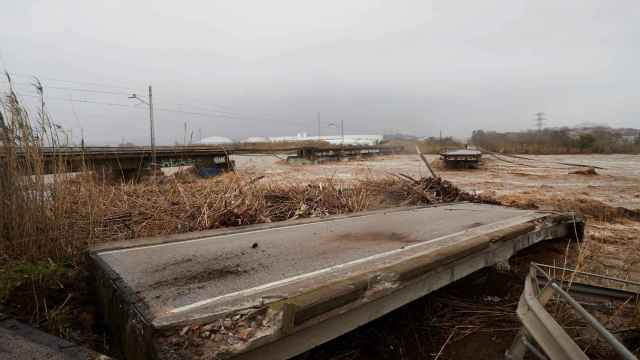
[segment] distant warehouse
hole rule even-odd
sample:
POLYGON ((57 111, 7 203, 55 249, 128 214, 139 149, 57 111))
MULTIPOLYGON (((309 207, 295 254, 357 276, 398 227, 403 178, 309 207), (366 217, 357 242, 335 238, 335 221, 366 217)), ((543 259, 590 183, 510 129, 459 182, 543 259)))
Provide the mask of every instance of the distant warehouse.
MULTIPOLYGON (((240 143, 292 142, 315 141, 321 141, 336 145, 344 144, 345 145, 354 145, 373 146, 381 144, 383 139, 383 135, 352 135, 318 136, 309 136, 305 133, 301 133, 294 136, 268 137, 262 137, 254 136, 241 140, 240 143)), ((197 143, 206 145, 209 144, 229 144, 235 142, 229 138, 218 136, 213 136, 202 139, 197 143)))
POLYGON ((209 145, 226 144, 230 144, 234 142, 230 139, 225 137, 217 136, 213 136, 205 138, 204 138, 199 141, 198 140, 198 144, 209 145))
POLYGON ((377 145, 381 143, 383 139, 383 135, 346 135, 342 136, 338 135, 332 136, 308 136, 305 132, 294 136, 272 137, 268 138, 270 142, 279 142, 302 141, 323 141, 332 144, 359 145, 377 145))

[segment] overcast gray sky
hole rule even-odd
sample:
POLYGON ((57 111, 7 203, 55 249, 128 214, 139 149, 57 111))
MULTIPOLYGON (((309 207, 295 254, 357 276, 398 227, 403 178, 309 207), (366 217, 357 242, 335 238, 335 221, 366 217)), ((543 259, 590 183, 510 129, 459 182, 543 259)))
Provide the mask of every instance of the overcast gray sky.
POLYGON ((574 125, 585 121, 640 128, 638 95, 640 48, 640 1, 541 0, 529 1, 399 1, 346 0, 226 1, 68 1, 0 0, 0 65, 10 71, 25 102, 32 104, 31 74, 39 76, 45 87, 48 107, 56 121, 78 136, 82 127, 89 143, 147 142, 148 120, 145 108, 126 98, 130 90, 145 94, 147 84, 153 84, 159 143, 182 141, 184 121, 193 132, 237 138, 317 132, 316 113, 320 110, 324 133, 336 132, 326 124, 344 120, 346 133, 402 132, 428 136, 442 131, 445 135, 468 136, 473 129, 513 130, 532 128, 534 113, 542 111, 548 114, 548 126, 574 125), (123 106, 88 103, 84 101, 119 104, 123 106), (160 109, 182 110, 190 114, 160 109))

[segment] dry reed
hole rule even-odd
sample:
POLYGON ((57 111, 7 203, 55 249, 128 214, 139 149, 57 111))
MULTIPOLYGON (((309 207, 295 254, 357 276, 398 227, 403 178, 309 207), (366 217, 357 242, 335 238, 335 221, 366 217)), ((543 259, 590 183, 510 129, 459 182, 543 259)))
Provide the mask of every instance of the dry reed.
POLYGON ((473 200, 474 197, 461 191, 449 182, 439 179, 388 178, 375 180, 363 179, 347 186, 331 179, 323 179, 308 185, 290 184, 275 184, 245 177, 232 173, 212 179, 200 179, 181 173, 157 182, 123 183, 100 182, 87 171, 72 176, 65 173, 65 160, 61 155, 45 161, 42 151, 44 146, 55 148, 61 145, 43 103, 35 119, 31 117, 14 92, 10 91, 2 103, 3 123, 0 144, 0 197, 1 201, 0 224, 0 261, 33 260, 74 256, 93 244, 108 241, 286 220, 291 219, 341 214, 392 206, 426 204, 459 200, 473 200))

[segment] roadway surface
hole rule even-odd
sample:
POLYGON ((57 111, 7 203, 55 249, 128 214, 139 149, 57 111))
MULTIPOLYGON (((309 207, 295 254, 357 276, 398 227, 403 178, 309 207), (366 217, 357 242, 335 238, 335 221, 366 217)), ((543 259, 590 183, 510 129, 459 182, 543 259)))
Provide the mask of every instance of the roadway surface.
MULTIPOLYGON (((99 252, 100 258, 120 275, 132 290, 145 301, 151 312, 152 321, 161 324, 204 308, 229 307, 246 302, 254 296, 281 295, 287 286, 295 283, 296 292, 305 283, 312 287, 328 273, 332 276, 341 276, 334 267, 374 257, 404 249, 410 254, 412 248, 419 244, 435 248, 448 245, 449 241, 432 241, 446 235, 461 234, 467 235, 492 229, 506 220, 523 219, 542 215, 534 212, 481 204, 457 204, 445 206, 421 208, 404 211, 393 210, 335 220, 209 237, 184 241, 99 252)), ((364 264, 350 264, 359 268, 364 264)))

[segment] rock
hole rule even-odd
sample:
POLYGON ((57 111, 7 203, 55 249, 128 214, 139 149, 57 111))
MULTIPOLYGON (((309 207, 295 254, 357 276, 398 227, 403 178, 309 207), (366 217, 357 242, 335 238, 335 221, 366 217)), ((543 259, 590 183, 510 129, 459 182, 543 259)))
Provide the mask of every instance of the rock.
POLYGON ((223 327, 226 329, 230 329, 231 328, 233 324, 232 320, 227 318, 228 319, 224 319, 223 323, 223 327))
POLYGON ((216 334, 212 336, 212 339, 217 342, 221 342, 224 338, 223 334, 217 333, 216 334))

